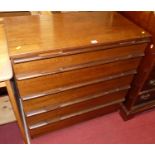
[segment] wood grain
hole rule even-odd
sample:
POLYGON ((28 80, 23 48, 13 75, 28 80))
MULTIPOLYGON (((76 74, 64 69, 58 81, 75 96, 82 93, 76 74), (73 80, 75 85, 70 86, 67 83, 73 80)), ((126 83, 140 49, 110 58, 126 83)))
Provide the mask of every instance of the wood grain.
POLYGON ((118 110, 119 106, 119 104, 115 104, 110 106, 104 107, 102 108, 97 110, 91 111, 87 113, 81 114, 83 115, 78 115, 71 118, 67 119, 54 123, 38 128, 30 130, 30 131, 32 138, 33 138, 40 135, 41 134, 56 130, 61 129, 59 128, 64 128, 64 127, 78 123, 84 121, 100 116, 105 114, 113 112, 118 110))
POLYGON ((132 81, 133 76, 131 74, 130 76, 119 78, 103 82, 98 83, 93 85, 89 85, 81 88, 77 88, 72 90, 65 91, 60 93, 57 93, 55 94, 42 97, 29 100, 23 101, 24 107, 25 112, 27 112, 49 106, 58 106, 65 103, 72 101, 76 101, 78 99, 89 96, 92 96, 97 93, 102 93, 111 90, 121 88, 119 87, 129 86, 131 81, 132 81))
POLYGON ((0 12, 0 17, 8 17, 21 16, 25 16, 30 15, 32 14, 28 11, 6 11, 4 12, 0 12))
POLYGON ((119 106, 126 98, 126 94, 141 63, 141 60, 145 57, 144 52, 151 38, 150 34, 148 33, 119 14, 115 12, 73 12, 71 13, 52 14, 49 16, 37 16, 6 18, 5 20, 6 32, 8 40, 10 58, 11 58, 15 76, 16 86, 23 103, 24 111, 27 117, 31 138, 39 134, 50 131, 104 114, 118 110, 119 106), (37 111, 41 112, 40 114, 34 113, 37 111), (43 123, 42 127, 38 124, 43 123), (126 93, 119 93, 122 91, 126 93))
POLYGON ((28 79, 28 80, 17 81, 18 89, 19 87, 20 94, 23 98, 37 94, 44 93, 52 89, 59 88, 69 85, 73 85, 84 82, 94 80, 94 79, 112 75, 122 73, 120 72, 124 72, 136 69, 138 67, 139 63, 141 60, 141 58, 135 58, 137 59, 132 59, 124 61, 120 61, 118 62, 101 65, 83 69, 57 74, 39 77, 37 78, 28 79))
POLYGON ((146 11, 130 12, 126 11, 128 12, 121 12, 121 14, 122 14, 126 17, 152 34, 152 36, 151 45, 147 47, 145 53, 147 54, 146 55, 142 61, 142 62, 138 70, 138 73, 133 82, 132 85, 131 89, 127 97, 127 99, 123 106, 123 103, 122 106, 122 112, 126 118, 130 118, 131 117, 137 113, 142 112, 146 110, 148 110, 154 107, 153 102, 155 98, 153 92, 149 92, 152 91, 150 90, 155 88, 154 81, 155 75, 154 77, 155 61, 155 53, 155 28, 154 30, 155 24, 155 15, 153 11, 146 11))
MULTIPOLYGON (((38 114, 28 117, 27 116, 27 121, 29 125, 32 125, 40 122, 46 120, 59 119, 59 117, 62 117, 66 115, 70 115, 70 114, 74 113, 94 107, 101 105, 105 105, 110 102, 123 99, 125 100, 125 96, 127 92, 127 90, 122 90, 124 91, 121 91, 105 95, 102 96, 91 100, 89 100, 75 104, 68 106, 67 106, 53 110, 50 110, 46 112, 38 114)), ((42 110, 44 110, 43 108, 42 110)))
POLYGON ((103 44, 104 45, 114 43, 123 42, 128 40, 139 39, 144 39, 150 36, 147 32, 142 33, 144 30, 135 25, 117 13, 115 12, 78 12, 74 13, 69 13, 53 14, 49 16, 36 16, 14 17, 5 19, 6 30, 8 39, 9 49, 10 56, 21 56, 27 54, 32 54, 40 52, 51 51, 55 50, 76 48, 92 46, 97 45, 103 44), (93 40, 97 41, 97 44, 92 43, 93 40))
POLYGON ((28 62, 18 63, 14 65, 14 69, 17 79, 21 78, 25 76, 25 77, 29 75, 31 77, 36 75, 36 76, 42 73, 43 74, 53 72, 57 72, 63 69, 64 67, 64 70, 73 66, 77 66, 77 68, 81 66, 88 66, 89 64, 90 63, 98 61, 102 61, 102 63, 110 61, 114 61, 119 60, 119 59, 128 57, 129 58, 140 55, 144 54, 144 49, 145 51, 146 44, 137 44, 139 45, 134 45, 130 46, 122 47, 115 48, 103 50, 90 51, 85 53, 79 54, 70 55, 66 56, 62 56, 53 58, 49 58, 33 61, 28 62))

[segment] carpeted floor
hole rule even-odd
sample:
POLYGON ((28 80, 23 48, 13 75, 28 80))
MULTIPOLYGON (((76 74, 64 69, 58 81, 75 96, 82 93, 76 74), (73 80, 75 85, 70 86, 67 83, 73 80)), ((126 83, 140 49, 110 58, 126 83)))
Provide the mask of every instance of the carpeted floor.
MULTIPOLYGON (((155 143, 155 110, 151 110, 153 111, 146 112, 126 122, 122 120, 121 116, 117 112, 93 119, 73 126, 53 132, 44 135, 36 138, 31 141, 33 143, 48 143, 53 144, 51 143, 62 144, 80 144, 78 143, 85 144, 97 144, 114 143, 118 144, 127 143, 144 143, 148 144, 155 143)), ((16 123, 11 123, 6 125, 0 126, 0 143, 23 143, 21 137, 19 130, 16 123)))

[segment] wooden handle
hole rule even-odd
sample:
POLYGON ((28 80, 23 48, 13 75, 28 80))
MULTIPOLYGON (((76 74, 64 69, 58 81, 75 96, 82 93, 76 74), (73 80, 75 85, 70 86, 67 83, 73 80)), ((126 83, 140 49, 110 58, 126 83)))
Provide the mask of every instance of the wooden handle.
POLYGON ((58 105, 50 106, 45 107, 40 109, 31 111, 26 113, 27 118, 28 117, 32 117, 31 116, 47 112, 53 110, 64 107, 68 106, 82 102, 89 100, 90 100, 106 95, 117 92, 129 89, 131 87, 129 86, 125 86, 123 87, 114 89, 100 93, 95 94, 90 96, 91 95, 81 98, 71 101, 62 103, 58 105))
POLYGON ((114 58, 105 60, 106 59, 101 59, 99 60, 86 63, 74 65, 72 66, 62 67, 52 71, 48 72, 41 72, 29 74, 23 75, 18 75, 16 76, 17 80, 24 80, 33 78, 42 76, 56 74, 68 71, 77 70, 75 69, 80 69, 84 68, 91 67, 98 65, 102 65, 107 63, 111 63, 117 61, 128 60, 126 59, 141 57, 145 55, 142 53, 140 54, 134 54, 121 57, 114 58))
POLYGON ((33 129, 48 125, 49 124, 50 124, 60 121, 73 117, 87 113, 92 111, 97 110, 110 105, 117 104, 118 104, 125 101, 125 99, 123 98, 115 101, 110 102, 106 104, 101 105, 94 107, 84 110, 69 114, 70 115, 66 115, 59 117, 56 118, 51 120, 47 120, 34 124, 29 126, 29 129, 33 129))
POLYGON ((63 51, 59 51, 55 52, 43 53, 39 54, 38 57, 43 58, 50 57, 57 56, 61 55, 59 56, 63 55, 63 51))
POLYGON ((149 83, 150 85, 155 86, 155 80, 150 80, 149 83))
POLYGON ((119 78, 130 75, 133 75, 137 73, 136 70, 132 70, 127 72, 126 72, 110 76, 104 77, 99 79, 93 80, 86 82, 80 83, 73 85, 61 87, 49 90, 50 91, 45 91, 40 93, 26 96, 23 96, 22 99, 23 101, 33 99, 40 97, 41 97, 54 94, 56 93, 60 93, 60 92, 68 90, 77 88, 82 87, 89 85, 94 84, 101 82, 104 82, 105 81, 114 79, 119 78))
POLYGON ((151 94, 144 94, 146 95, 141 95, 141 97, 139 97, 143 100, 145 100, 149 99, 150 95, 151 94))

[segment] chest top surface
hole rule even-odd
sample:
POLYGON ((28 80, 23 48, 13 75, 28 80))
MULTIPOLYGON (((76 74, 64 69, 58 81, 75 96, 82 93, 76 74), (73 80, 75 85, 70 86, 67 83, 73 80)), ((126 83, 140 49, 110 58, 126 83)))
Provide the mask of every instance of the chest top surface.
POLYGON ((49 16, 33 16, 11 17, 5 18, 5 28, 7 36, 9 51, 9 56, 21 56, 19 55, 34 53, 42 51, 42 52, 52 50, 68 49, 72 48, 85 47, 93 46, 93 44, 108 44, 118 42, 122 42, 128 40, 137 39, 141 39, 146 38, 150 36, 147 32, 143 32, 144 30, 134 24, 119 14, 115 12, 77 12, 73 13, 59 13, 53 14, 49 16))

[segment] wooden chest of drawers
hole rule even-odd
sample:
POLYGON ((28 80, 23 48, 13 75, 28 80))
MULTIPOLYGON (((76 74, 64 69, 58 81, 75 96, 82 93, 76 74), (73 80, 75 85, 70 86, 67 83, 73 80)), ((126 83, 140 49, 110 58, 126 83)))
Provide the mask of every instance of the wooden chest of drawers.
POLYGON ((134 81, 130 92, 127 97, 127 99, 122 106, 123 107, 121 111, 124 116, 125 120, 126 119, 133 117, 134 115, 147 110, 151 109, 155 107, 155 28, 154 30, 155 24, 155 15, 153 11, 141 11, 137 12, 121 12, 122 14, 128 18, 133 21, 138 25, 142 27, 146 30, 151 33, 152 37, 151 41, 151 45, 146 49, 146 55, 142 62, 141 61, 141 66, 139 69, 137 76, 136 76, 134 81), (141 19, 143 18, 144 20, 141 19))
POLYGON ((136 75, 131 88, 130 91, 127 96, 127 100, 123 103, 125 104, 121 104, 123 109, 121 110, 122 116, 126 119, 132 118, 134 115, 140 112, 154 108, 155 104, 155 72, 154 74, 155 68, 155 56, 153 52, 148 48, 147 51, 147 53, 142 62, 137 75, 136 75))
POLYGON ((126 96, 142 59, 145 54, 145 49, 150 39, 150 35, 118 14, 113 12, 84 12, 82 13, 69 13, 55 14, 51 16, 38 16, 9 18, 5 20, 10 56, 12 62, 14 73, 14 82, 16 91, 18 92, 17 99, 21 108, 20 110, 24 113, 25 125, 31 138, 43 133, 50 131, 85 120, 111 112, 118 110, 121 103, 126 100, 126 96))

